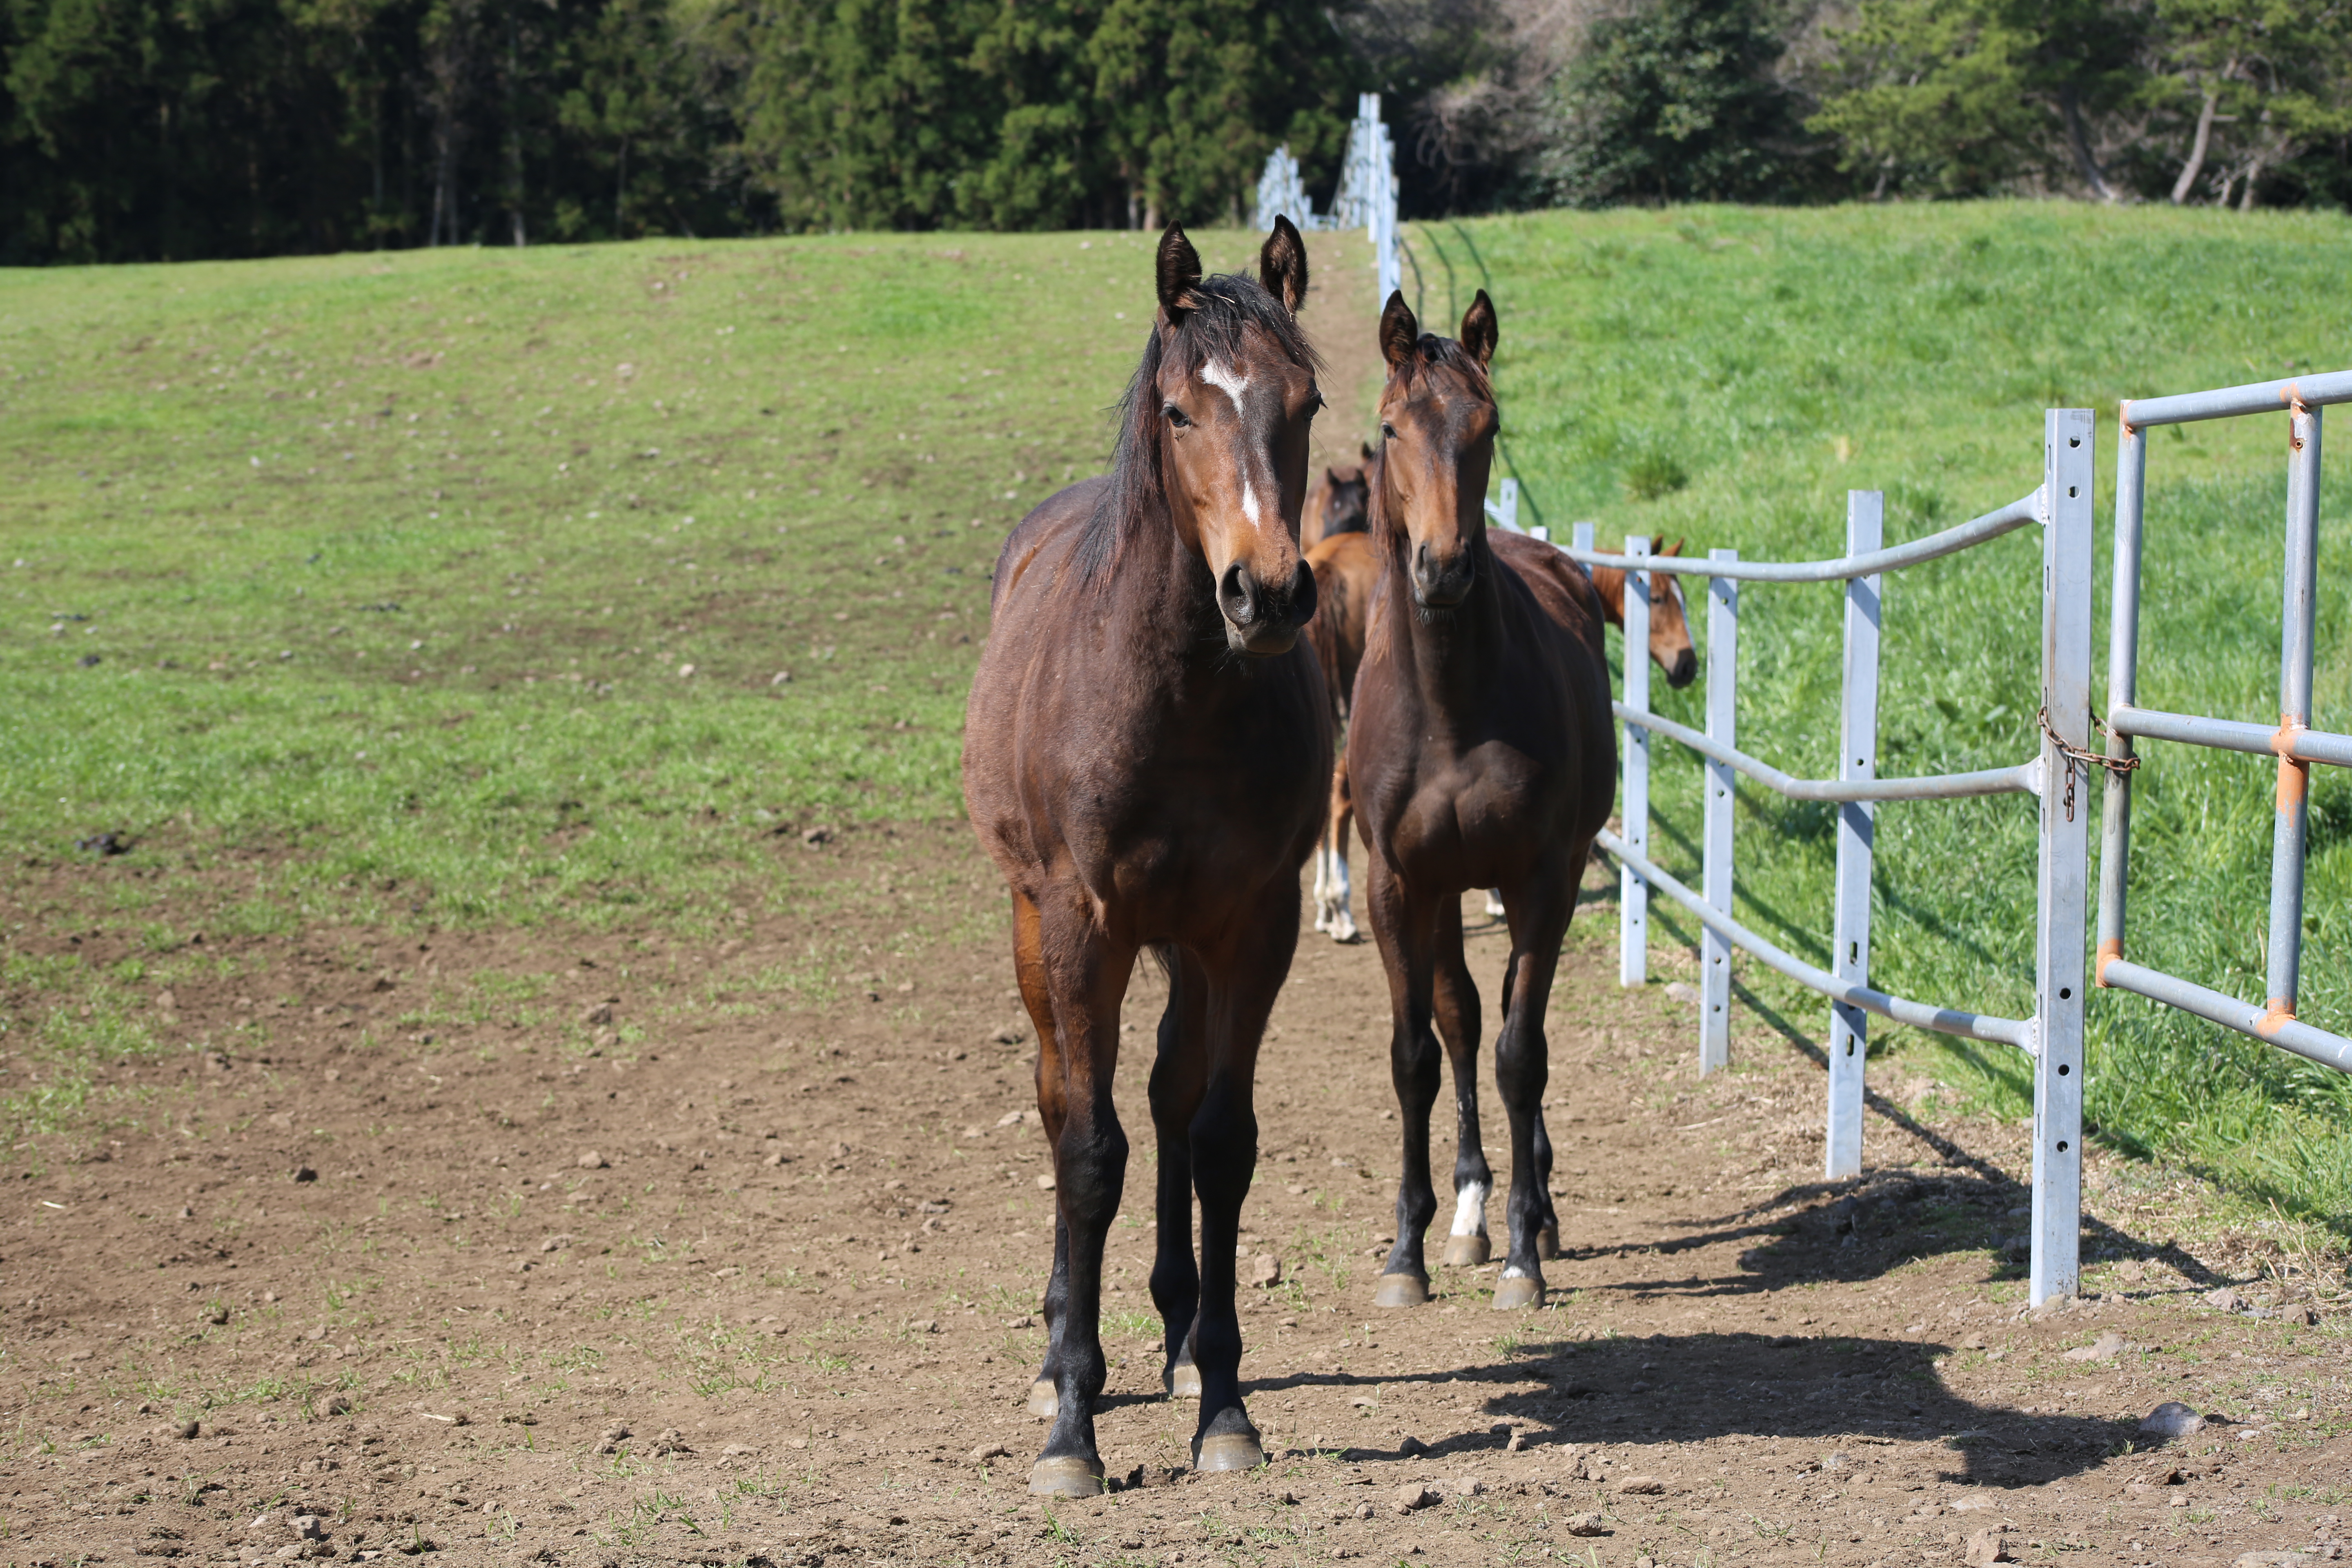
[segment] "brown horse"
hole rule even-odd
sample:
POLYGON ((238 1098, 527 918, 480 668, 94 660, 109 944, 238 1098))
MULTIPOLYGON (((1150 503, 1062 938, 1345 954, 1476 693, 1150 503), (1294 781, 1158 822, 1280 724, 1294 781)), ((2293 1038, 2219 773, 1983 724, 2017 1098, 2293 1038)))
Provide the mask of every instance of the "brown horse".
POLYGON ((1158 1141, 1157 1255, 1150 1289, 1163 1320, 1166 1385, 1201 1395, 1192 1463, 1213 1471, 1264 1462, 1237 1382, 1242 1344, 1234 1304, 1236 1232, 1256 1154, 1253 1072, 1265 1025, 1296 949, 1299 869, 1315 840, 1332 753, 1327 695, 1299 630, 1315 611, 1315 584, 1296 547, 1318 364, 1294 316, 1307 286, 1306 249, 1288 220, 1278 220, 1259 258, 1259 278, 1202 277, 1196 251, 1172 225, 1158 248, 1159 315, 1124 403, 1113 473, 1059 492, 1024 520, 1006 542, 995 572, 992 632, 969 699, 963 782, 971 821, 1011 887, 1016 979, 1038 1036, 1038 1103, 1055 1162, 1057 1212, 1053 1271, 1045 1301, 1050 1344, 1031 1405, 1054 1421, 1029 1487, 1046 1495, 1091 1495, 1103 1488, 1092 1415, 1107 1374, 1097 1325, 1105 1237, 1121 1199, 1128 1144, 1113 1107, 1120 1008, 1139 953, 1150 948, 1170 975, 1149 1095, 1158 1141), (1193 1194, 1201 1205, 1198 1266, 1192 1247, 1193 1194))
MULTIPOLYGON (((1368 613, 1378 574, 1378 558, 1365 532, 1350 531, 1331 535, 1307 551, 1307 561, 1316 578, 1318 608, 1306 631, 1324 672, 1329 710, 1335 726, 1344 724, 1363 652, 1368 613)), ((1315 928, 1343 942, 1354 942, 1358 935, 1351 910, 1348 855, 1349 828, 1352 812, 1344 758, 1333 770, 1325 826, 1317 848, 1313 893, 1317 910, 1315 928)), ((1367 472, 1377 474, 1377 460, 1367 465, 1367 472)))
MULTIPOLYGON (((1311 548, 1307 556, 1318 580, 1318 611, 1307 630, 1330 686, 1335 725, 1345 721, 1363 649, 1364 615, 1379 561, 1366 542, 1341 535, 1311 548)), ((1317 913, 1314 928, 1344 943, 1359 940, 1350 905, 1351 885, 1346 855, 1353 809, 1344 754, 1335 767, 1325 831, 1318 841, 1313 887, 1317 913)), ((1661 576, 1650 622, 1649 654, 1673 689, 1686 687, 1696 675, 1696 664, 1678 577, 1661 576)), ((1608 623, 1622 628, 1626 572, 1601 566, 1590 573, 1608 623)), ((1489 889, 1484 911, 1491 918, 1506 913, 1498 890, 1489 889)), ((1484 1237, 1483 1201, 1475 1228, 1461 1235, 1484 1237)), ((1379 463, 1374 457, 1365 469, 1377 484, 1379 463)), ((1679 555, 1684 542, 1679 541, 1660 554, 1679 555)), ((1474 1249, 1482 1240, 1462 1244, 1474 1249)))
POLYGON ((1543 1016, 1592 839, 1612 805, 1617 758, 1599 595, 1583 572, 1556 549, 1521 534, 1486 531, 1483 505, 1499 418, 1487 371, 1498 336, 1493 306, 1482 289, 1464 317, 1459 342, 1423 334, 1401 294, 1392 294, 1381 316, 1383 481, 1373 496, 1372 541, 1382 560, 1364 659, 1354 690, 1346 752, 1369 855, 1369 911, 1389 981, 1392 1016, 1391 1066, 1404 1126, 1395 1240, 1374 1299, 1383 1306, 1416 1305, 1429 1295, 1422 1234, 1437 1213, 1429 1166, 1429 1116, 1440 1084, 1435 1022, 1453 1068, 1458 1109, 1457 1210, 1481 1215, 1491 1177, 1479 1144, 1475 1085, 1479 1000, 1465 961, 1458 896, 1469 888, 1500 888, 1510 933, 1495 1066, 1511 1134, 1509 1249, 1494 1305, 1506 1309, 1541 1303, 1540 1250, 1557 1252, 1558 1221, 1547 1190, 1552 1153, 1538 1110, 1549 1074, 1543 1016))
POLYGON ((1364 531, 1368 524, 1370 483, 1369 470, 1375 459, 1370 445, 1362 445, 1362 465, 1328 468, 1310 491, 1301 518, 1300 544, 1307 550, 1328 538, 1345 533, 1364 531))

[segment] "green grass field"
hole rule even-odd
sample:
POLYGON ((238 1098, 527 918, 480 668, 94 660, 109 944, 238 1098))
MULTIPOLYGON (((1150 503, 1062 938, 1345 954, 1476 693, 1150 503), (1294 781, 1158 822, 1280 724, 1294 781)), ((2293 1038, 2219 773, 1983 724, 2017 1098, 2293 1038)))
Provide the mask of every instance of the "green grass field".
MULTIPOLYGON (((311 923, 714 928, 733 909, 801 896, 787 864, 749 847, 824 822, 953 816, 961 692, 985 626, 987 567, 1009 521, 1065 479, 1097 470, 1150 302, 1144 236, 884 237, 431 253, 0 275, 0 845, 22 868, 15 929, 119 921, 171 954, 190 923, 268 932, 311 923), (144 875, 67 897, 78 840, 121 831, 144 875)), ((1847 487, 1885 489, 1893 539, 1948 524, 2032 489, 2045 404, 2112 407, 2116 398, 2338 367, 2352 305, 2339 285, 2352 223, 2326 216, 2105 211, 2056 205, 1536 216, 1414 228, 1409 286, 1435 327, 1486 286, 1500 306, 1507 459, 1538 517, 1786 557, 1836 553, 1847 487)), ((2144 700, 2243 718, 2273 710, 2284 428, 2276 419, 2163 437, 2153 448, 2144 700)), ((2104 1136, 2342 1226, 2352 1210, 2341 1080, 2122 997, 2096 997, 2091 1106, 2104 1136)), ((1919 772, 2020 761, 2032 752, 2036 542, 2021 535, 1890 585, 1882 767, 1919 772)), ((2021 1012, 2031 993, 2032 806, 2011 800, 1884 810, 1874 976, 1905 994, 2021 1012)), ((2242 994, 2259 994, 2270 790, 2259 763, 2158 752, 2140 793, 2134 955, 2242 994)), ((1745 600, 1743 742, 1799 772, 1826 771, 1837 703, 1835 594, 1827 589, 1752 590, 1745 600)), ((1742 917, 1822 958, 1832 848, 1828 814, 1744 794, 1742 917)), ((2349 1022, 2346 782, 2323 773, 2314 796, 2306 1014, 2349 1022)), ((130 1043, 66 1005, 104 979, 13 956, 5 1050, 61 1058, 130 1043)), ((1885 1039, 1994 1110, 2023 1114, 2024 1065, 1888 1028, 1885 1039)), ((1657 835, 1670 865, 1696 866, 1696 766, 1662 752, 1657 835)), ((2341 577, 2323 584, 2319 722, 2341 726, 2351 679, 2341 577)), ((2345 465, 2330 461, 2326 559, 2343 543, 2345 465)), ((1817 1005, 1759 981, 1757 994, 1810 1032, 1817 1005)), ((1201 236, 1213 266, 1239 265, 1255 236, 1201 236)), ((1696 723, 1696 690, 1659 705, 1696 723)))

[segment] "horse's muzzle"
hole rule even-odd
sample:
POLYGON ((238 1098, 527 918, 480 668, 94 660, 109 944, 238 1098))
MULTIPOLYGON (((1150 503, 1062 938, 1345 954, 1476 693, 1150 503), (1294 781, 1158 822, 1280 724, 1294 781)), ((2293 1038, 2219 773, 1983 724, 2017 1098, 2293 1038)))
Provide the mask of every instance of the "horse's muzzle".
POLYGON ((1442 609, 1455 607, 1466 598, 1475 581, 1475 565, 1469 551, 1464 549, 1442 560, 1434 557, 1425 543, 1416 546, 1412 564, 1411 576, 1415 604, 1423 608, 1442 609))
POLYGON ((1679 690, 1686 687, 1695 679, 1697 667, 1695 651, 1687 647, 1679 651, 1673 664, 1665 672, 1669 688, 1679 690))
POLYGON ((1277 588, 1260 584, 1244 563, 1236 561, 1227 567, 1218 584, 1217 600, 1226 626, 1229 648, 1254 657, 1270 657, 1286 653, 1296 643, 1299 630, 1316 612, 1317 589, 1311 570, 1302 559, 1296 563, 1290 581, 1277 588))

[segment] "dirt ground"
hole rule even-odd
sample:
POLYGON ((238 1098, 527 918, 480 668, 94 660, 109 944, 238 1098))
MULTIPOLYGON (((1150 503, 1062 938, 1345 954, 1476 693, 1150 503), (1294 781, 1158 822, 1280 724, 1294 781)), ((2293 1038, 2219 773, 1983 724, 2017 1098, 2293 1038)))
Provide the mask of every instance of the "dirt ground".
MULTIPOLYGON (((857 892, 793 921, 754 918, 724 941, 329 931, 211 945, 217 974, 148 998, 186 1048, 112 1072, 82 1131, 41 1141, 0 1223, 0 1562, 230 1562, 428 1553, 462 1563, 1958 1563, 1991 1543, 2019 1563, 2224 1564, 2263 1552, 2334 1557, 2347 1465, 2341 1325, 2178 1234, 2194 1191, 2145 1167, 2094 1157, 2088 1300, 2036 1318, 1999 1246, 2021 1226, 2023 1132, 1937 1112, 1896 1064, 1879 1074, 1863 1181, 1820 1183, 1818 1023, 1742 1007, 1732 1073, 1697 1081, 1689 1005, 1613 984, 1607 903, 1588 910, 1561 971, 1549 1038, 1563 1247, 1544 1310, 1498 1315, 1487 1306, 1496 1268, 1438 1270, 1434 1302, 1397 1313, 1369 1305, 1398 1167, 1377 953, 1307 933, 1263 1059, 1262 1153, 1244 1245, 1282 1269, 1243 1303, 1247 1392, 1275 1461, 1253 1474, 1192 1478, 1182 1469, 1193 1413, 1164 1398, 1148 1291, 1150 1126, 1140 1101, 1157 977, 1140 976, 1126 1026, 1139 1058, 1119 1088, 1133 1157, 1105 1300, 1113 1372, 1100 1439, 1120 1489, 1090 1503, 1040 1503, 1024 1488, 1044 1425, 1026 1412, 1053 1202, 993 884, 960 826, 776 840, 812 885, 857 892), (820 922, 850 924, 863 964, 814 993, 761 980, 820 922), (2167 1399, 2209 1414, 2205 1429, 2152 1452, 2138 1420, 2167 1399)), ((96 929, 14 942, 105 962, 127 939, 96 929)), ((1501 943, 1482 934, 1473 963, 1491 984, 1501 943)))

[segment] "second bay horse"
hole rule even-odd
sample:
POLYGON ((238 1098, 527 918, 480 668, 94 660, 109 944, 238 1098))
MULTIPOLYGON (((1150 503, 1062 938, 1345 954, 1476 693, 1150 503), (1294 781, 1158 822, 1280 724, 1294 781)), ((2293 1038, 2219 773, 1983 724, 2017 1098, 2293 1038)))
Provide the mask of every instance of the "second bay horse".
POLYGON ((1349 719, 1347 763, 1368 853, 1369 911, 1388 979, 1392 1015, 1391 1067, 1403 1126, 1395 1240, 1376 1289, 1376 1304, 1410 1307, 1429 1298, 1423 1235, 1438 1210, 1430 1175, 1429 1129, 1440 1079, 1438 1033, 1452 1064, 1457 1100, 1456 1227, 1484 1240, 1483 1205, 1492 1180, 1479 1140, 1475 1081, 1480 1003, 1464 956, 1459 896, 1471 888, 1500 889, 1511 942, 1502 979, 1495 1069, 1511 1135, 1508 1254, 1493 1300, 1498 1310, 1541 1304, 1540 1257, 1558 1248, 1558 1219, 1547 1188, 1552 1155, 1539 1110, 1549 1071, 1544 1021, 1554 972, 1593 838, 1613 805, 1617 753, 1599 595, 1580 568, 1546 542, 1486 528, 1483 506, 1499 417, 1488 372, 1499 331, 1491 302, 1481 289, 1463 319, 1458 342, 1423 334, 1400 293, 1390 297, 1379 330, 1388 374, 1381 396, 1382 482, 1372 497, 1371 538, 1381 565, 1349 719))

